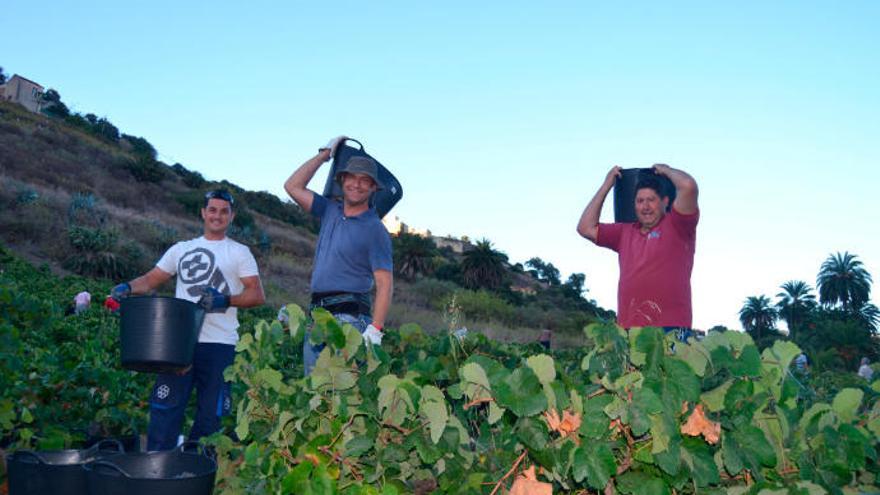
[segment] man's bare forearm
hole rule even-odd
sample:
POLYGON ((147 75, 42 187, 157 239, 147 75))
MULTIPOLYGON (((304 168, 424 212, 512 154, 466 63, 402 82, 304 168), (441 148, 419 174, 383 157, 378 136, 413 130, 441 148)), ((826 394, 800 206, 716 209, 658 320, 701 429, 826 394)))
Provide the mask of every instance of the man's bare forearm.
POLYGON ((312 192, 307 189, 307 186, 321 165, 330 159, 330 149, 324 149, 301 165, 287 180, 284 185, 285 190, 294 201, 307 211, 311 211, 312 192))
POLYGON ((384 327, 387 315, 391 302, 393 290, 393 279, 390 272, 377 272, 375 277, 376 283, 376 295, 373 307, 373 312, 372 316, 373 324, 379 327, 384 327))
POLYGON ((620 174, 620 167, 614 166, 606 176, 605 180, 584 210, 580 218, 577 229, 578 233, 593 242, 597 241, 598 227, 602 207, 608 194, 614 185, 616 179, 620 174))

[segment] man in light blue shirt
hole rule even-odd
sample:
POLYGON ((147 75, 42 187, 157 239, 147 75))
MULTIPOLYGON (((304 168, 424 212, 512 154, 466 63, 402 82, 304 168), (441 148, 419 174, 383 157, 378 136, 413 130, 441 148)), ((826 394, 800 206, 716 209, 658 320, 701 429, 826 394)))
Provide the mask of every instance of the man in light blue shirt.
MULTIPOLYGON (((311 282, 311 308, 322 307, 328 310, 342 323, 349 323, 358 328, 368 343, 380 345, 393 288, 391 240, 375 209, 368 204, 373 193, 383 187, 378 177, 378 164, 366 157, 352 157, 333 177, 341 186, 343 193, 342 201, 328 199, 305 187, 320 167, 334 156, 336 148, 346 137, 339 137, 333 139, 314 156, 298 168, 285 183, 285 189, 293 200, 321 222, 311 282), (375 301, 371 305, 370 292, 376 286, 375 301)), ((312 345, 307 335, 304 341, 305 375, 310 373, 323 346, 312 345)))

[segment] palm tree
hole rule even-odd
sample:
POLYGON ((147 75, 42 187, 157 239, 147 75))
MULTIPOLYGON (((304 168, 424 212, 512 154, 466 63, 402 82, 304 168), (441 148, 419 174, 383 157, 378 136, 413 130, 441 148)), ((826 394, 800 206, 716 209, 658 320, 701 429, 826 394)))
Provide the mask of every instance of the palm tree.
POLYGON ((815 295, 811 293, 812 289, 806 282, 798 280, 790 280, 781 285, 782 292, 780 292, 775 296, 780 299, 776 304, 779 316, 786 321, 789 331, 789 336, 793 341, 796 334, 808 313, 814 309, 816 305, 816 300, 815 295))
POLYGON ((439 253, 432 239, 408 233, 401 233, 393 239, 394 264, 397 272, 405 279, 412 280, 418 275, 430 275, 434 268, 434 259, 439 253))
POLYGON ((870 275, 863 266, 862 262, 858 260, 856 255, 846 252, 842 254, 838 252, 825 260, 821 266, 817 279, 820 303, 829 307, 839 303, 845 313, 859 308, 869 300, 872 280, 870 275))
POLYGON ((877 332, 880 321, 880 308, 869 302, 862 305, 856 312, 856 320, 866 328, 872 332, 877 332))
POLYGON ((751 334, 756 341, 760 339, 764 332, 773 329, 778 316, 776 311, 771 304, 770 299, 766 296, 763 295, 759 296, 748 296, 743 306, 739 313, 739 318, 745 330, 751 334))
POLYGON ((462 271, 463 281, 466 287, 472 289, 483 288, 493 290, 500 288, 505 280, 506 271, 504 265, 508 259, 505 254, 494 249, 491 242, 487 239, 478 240, 474 248, 464 253, 462 264, 462 271))

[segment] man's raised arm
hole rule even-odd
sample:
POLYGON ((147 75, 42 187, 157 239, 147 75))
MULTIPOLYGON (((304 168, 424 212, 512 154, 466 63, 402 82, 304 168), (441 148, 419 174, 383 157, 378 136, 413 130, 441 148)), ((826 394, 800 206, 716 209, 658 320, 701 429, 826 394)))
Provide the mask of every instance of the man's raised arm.
POLYGON ((676 189, 676 198, 673 203, 673 208, 678 212, 682 214, 689 215, 697 212, 698 208, 698 187, 694 178, 685 172, 671 167, 664 164, 655 164, 653 168, 657 174, 665 176, 670 179, 676 189))
POLYGON ((595 243, 597 241, 599 220, 602 207, 608 193, 614 185, 616 178, 620 177, 621 173, 621 167, 615 165, 608 173, 603 183, 586 207, 581 216, 577 228, 577 233, 595 243))
POLYGON ((306 187, 322 164, 331 159, 335 152, 336 148, 345 139, 344 135, 330 140, 326 146, 319 149, 319 153, 305 162, 288 178, 284 185, 285 190, 296 203, 307 212, 311 212, 313 197, 315 193, 306 187))

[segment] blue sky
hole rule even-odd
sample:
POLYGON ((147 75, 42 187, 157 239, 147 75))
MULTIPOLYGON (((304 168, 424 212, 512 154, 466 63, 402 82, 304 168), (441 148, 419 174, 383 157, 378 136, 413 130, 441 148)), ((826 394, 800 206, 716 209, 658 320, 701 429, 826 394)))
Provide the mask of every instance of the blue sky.
MULTIPOLYGON (((212 179, 226 179, 247 188, 283 194, 283 180, 332 136, 346 134, 360 141, 402 181, 406 196, 391 214, 436 233, 489 238, 515 262, 538 255, 568 273, 585 272, 590 296, 609 309, 616 306, 617 256, 578 237, 574 225, 611 165, 642 167, 661 161, 690 172, 700 184, 701 219, 693 279, 695 327, 738 326, 737 313, 747 295, 775 295, 784 281, 801 278, 813 285, 821 262, 833 251, 854 251, 880 282, 880 238, 874 197, 880 175, 880 66, 879 3, 870 1, 832 2, 550 2, 540 6, 534 2, 345 2, 323 5, 312 2, 47 2, 37 8, 20 2, 4 6, 0 21, 4 40, 18 40, 0 51, 0 67, 56 89, 74 110, 105 116, 124 132, 148 138, 166 163, 180 162, 212 179)), ((321 191, 323 174, 311 184, 321 191)))

